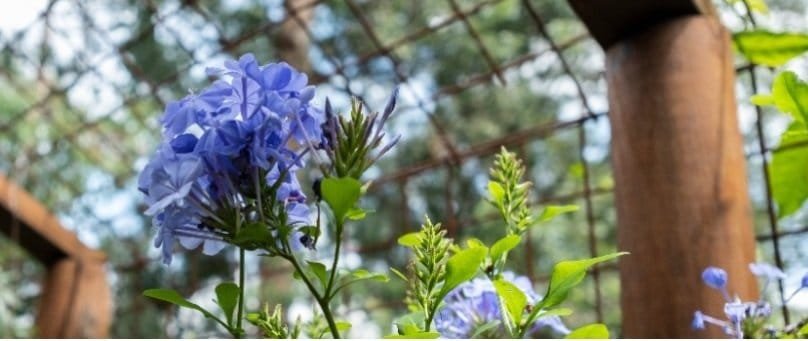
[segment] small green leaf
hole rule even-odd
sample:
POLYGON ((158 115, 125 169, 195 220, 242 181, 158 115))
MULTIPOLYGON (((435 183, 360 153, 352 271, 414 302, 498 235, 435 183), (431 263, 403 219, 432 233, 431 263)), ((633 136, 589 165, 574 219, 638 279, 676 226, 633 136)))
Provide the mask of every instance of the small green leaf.
POLYGON ((243 247, 249 250, 254 250, 260 248, 265 245, 272 244, 273 237, 269 229, 264 225, 257 222, 247 224, 241 228, 236 236, 230 241, 235 245, 243 247))
POLYGON ((396 325, 398 333, 401 336, 413 335, 421 332, 421 327, 424 323, 424 314, 421 310, 416 312, 410 313, 400 317, 393 323, 396 325))
POLYGON ((773 82, 772 89, 772 94, 775 106, 782 112, 789 114, 796 120, 804 123, 808 123, 808 84, 798 78, 796 74, 790 71, 786 71, 778 74, 773 82))
POLYGON ((440 337, 440 334, 437 332, 423 332, 419 331, 419 332, 412 333, 404 335, 397 335, 393 334, 383 337, 386 339, 436 339, 440 337))
POLYGON ((774 106, 775 102, 774 97, 770 94, 757 94, 752 96, 751 95, 750 102, 753 104, 759 106, 774 106))
POLYGON ((468 248, 473 248, 478 247, 487 249, 487 247, 483 242, 476 238, 469 238, 466 242, 468 248))
POLYGON ((338 331, 342 332, 346 331, 350 329, 352 325, 349 322, 345 321, 336 321, 335 324, 337 328, 338 331))
MULTIPOLYGON (((769 167, 771 178, 772 196, 777 204, 779 217, 785 217, 799 210, 808 198, 808 147, 801 146, 781 150, 773 154, 769 167)), ((781 138, 780 146, 795 145, 808 142, 808 130, 799 122, 793 122, 781 138)))
POLYGON ((340 221, 344 220, 349 211, 355 207, 361 195, 361 184, 358 180, 348 177, 342 178, 327 178, 322 181, 321 190, 324 199, 329 206, 334 214, 335 218, 340 221))
POLYGON ((327 269, 325 265, 321 263, 312 261, 308 261, 309 268, 315 275, 320 281, 324 288, 326 286, 328 279, 328 273, 327 269))
POLYGON ((490 321, 482 325, 477 327, 474 330, 474 334, 469 338, 472 339, 483 338, 482 336, 487 332, 500 326, 501 325, 501 321, 497 319, 497 320, 490 321))
POLYGON ((808 322, 801 327, 797 333, 797 337, 804 337, 808 336, 808 322))
POLYGON ((781 66, 790 60, 808 51, 808 35, 795 33, 775 33, 763 30, 737 32, 733 38, 737 50, 743 54, 747 59, 753 63, 773 67, 777 67, 781 66))
POLYGON ((565 205, 561 206, 551 205, 550 206, 546 206, 542 212, 539 217, 538 222, 545 222, 549 221, 553 219, 559 215, 571 212, 578 211, 579 207, 575 205, 565 205))
POLYGON ((441 298, 451 290, 460 284, 474 277, 476 274, 480 265, 485 258, 487 250, 483 248, 472 248, 464 249, 453 255, 447 262, 447 275, 444 285, 441 290, 441 298))
POLYGON ((609 339, 609 334, 608 330, 605 325, 601 324, 589 324, 576 329, 567 335, 566 334, 565 339, 609 339))
POLYGON ((228 325, 233 325, 233 315, 238 303, 239 293, 239 288, 237 284, 229 282, 225 282, 218 285, 215 289, 217 299, 217 303, 224 313, 228 323, 228 325))
POLYGON ((501 303, 506 308, 502 311, 506 311, 508 317, 506 320, 510 330, 514 330, 515 326, 521 324, 522 314, 527 304, 527 298, 523 292, 513 284, 505 280, 500 279, 493 282, 493 283, 501 303))
POLYGON ((410 280, 402 273, 398 270, 394 268, 390 268, 391 271, 404 281, 406 282, 410 280))
POLYGON ((493 181, 488 181, 488 189, 491 200, 494 203, 498 206, 501 206, 503 202, 505 194, 505 190, 499 182, 493 181))
POLYGON ((346 214, 346 218, 352 220, 356 221, 361 220, 365 218, 367 214, 367 211, 363 210, 364 209, 354 207, 349 210, 346 214))
POLYGON ((547 309, 552 308, 563 302, 566 298, 570 290, 581 282, 584 278, 587 270, 596 264, 614 259, 621 256, 629 253, 626 252, 620 252, 589 259, 571 261, 564 261, 557 263, 554 267, 547 292, 537 308, 547 309))
POLYGON ((490 249, 490 254, 491 258, 495 261, 499 259, 502 255, 516 247, 521 241, 521 237, 518 235, 508 235, 494 243, 490 249))
POLYGON ((389 282, 389 278, 386 274, 376 273, 370 272, 364 269, 356 269, 352 274, 356 279, 367 280, 372 280, 382 282, 389 282))
POLYGON ((420 238, 419 232, 412 232, 405 234, 398 238, 398 244, 407 247, 411 248, 414 247, 420 243, 420 238))
POLYGON ((144 296, 174 304, 178 306, 187 308, 199 311, 208 318, 215 318, 215 316, 200 306, 189 301, 184 298, 177 292, 171 289, 157 288, 159 289, 148 289, 143 292, 144 296))
POLYGON ((540 318, 541 317, 554 316, 567 316, 572 314, 573 312, 571 309, 567 308, 555 308, 557 309, 552 309, 543 311, 539 313, 540 318))

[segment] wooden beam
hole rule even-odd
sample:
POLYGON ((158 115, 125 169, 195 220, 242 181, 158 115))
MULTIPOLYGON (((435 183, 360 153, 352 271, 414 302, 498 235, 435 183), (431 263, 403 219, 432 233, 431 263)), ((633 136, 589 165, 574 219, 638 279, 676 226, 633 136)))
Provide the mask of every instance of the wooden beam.
POLYGON ((105 269, 106 257, 104 253, 88 248, 81 243, 75 234, 65 229, 49 211, 29 194, 0 174, 0 230, 21 246, 32 256, 47 266, 48 271, 43 283, 36 323, 37 336, 43 338, 107 338, 112 316, 110 290, 107 282, 105 269))
POLYGON ((23 189, 8 180, 0 173, 0 231, 11 237, 33 256, 47 266, 52 264, 66 257, 104 261, 106 256, 101 252, 87 248, 79 240, 76 235, 63 227, 55 216, 50 213, 45 207, 23 189))
POLYGON ((706 14, 714 14, 714 9, 708 0, 570 0, 570 5, 582 20, 595 40, 605 49, 622 40, 643 32, 650 27, 667 20, 689 15, 706 14))
POLYGON ((729 34, 714 16, 682 10, 692 1, 639 1, 571 0, 594 35, 606 48, 606 71, 612 135, 612 156, 618 228, 618 249, 632 254, 620 259, 622 338, 668 338, 725 337, 718 328, 695 332, 690 326, 694 311, 701 309, 712 316, 723 316, 723 299, 719 292, 703 284, 699 275, 708 266, 720 266, 729 272, 729 292, 751 302, 757 298, 757 283, 746 265, 754 260, 755 246, 742 141, 738 126, 734 88, 735 76, 729 34))

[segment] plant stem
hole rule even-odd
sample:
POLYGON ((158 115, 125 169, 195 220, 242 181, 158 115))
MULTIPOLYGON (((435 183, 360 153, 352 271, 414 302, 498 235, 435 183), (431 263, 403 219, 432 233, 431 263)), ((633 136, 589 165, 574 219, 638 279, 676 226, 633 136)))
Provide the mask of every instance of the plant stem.
POLYGON ((239 334, 238 337, 243 336, 242 322, 244 307, 244 294, 245 290, 244 286, 245 278, 245 251, 243 248, 239 248, 239 295, 237 316, 236 325, 239 334))
POLYGON ((300 276, 306 286, 319 305, 328 324, 332 337, 336 339, 340 338, 338 330, 328 304, 328 299, 324 296, 320 296, 316 289, 306 274, 302 270, 302 268, 293 254, 289 253, 289 254, 282 256, 291 263, 300 276))
POLYGON ((326 285, 324 297, 328 298, 332 297, 332 292, 334 284, 337 271, 337 267, 341 249, 342 235, 344 224, 345 223, 341 221, 337 221, 336 225, 335 244, 335 251, 333 261, 332 263, 330 276, 327 285, 326 285))

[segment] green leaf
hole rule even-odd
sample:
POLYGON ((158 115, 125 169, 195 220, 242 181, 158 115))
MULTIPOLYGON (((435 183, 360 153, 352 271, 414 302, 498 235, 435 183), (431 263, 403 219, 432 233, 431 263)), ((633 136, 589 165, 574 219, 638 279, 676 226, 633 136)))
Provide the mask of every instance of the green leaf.
POLYGON ((492 260, 498 260, 502 255, 516 247, 521 241, 521 237, 518 235, 508 235, 494 243, 490 249, 490 255, 492 260))
POLYGON ((601 324, 590 324, 581 327, 572 331, 572 332, 565 336, 566 339, 609 339, 609 334, 608 330, 605 325, 601 324))
POLYGON ((772 95, 775 105, 780 111, 791 115, 796 120, 804 123, 808 121, 808 83, 801 80, 791 70, 778 74, 773 82, 772 91, 772 95))
POLYGON ((480 265, 487 254, 487 249, 476 247, 462 250, 450 257, 447 263, 447 273, 445 283, 441 290, 440 299, 451 290, 460 284, 474 277, 476 274, 480 265))
POLYGON ((488 249, 486 245, 481 241, 478 239, 473 237, 466 240, 466 244, 468 248, 473 248, 477 247, 481 248, 488 249))
POLYGON ((390 268, 391 271, 404 281, 407 282, 410 280, 402 273, 398 270, 394 268, 390 268))
POLYGON ((346 214, 346 218, 352 220, 356 221, 361 220, 365 218, 367 214, 367 211, 363 210, 364 209, 354 207, 349 210, 346 214))
POLYGON ((420 238, 419 232, 412 232, 405 234, 398 238, 398 244, 407 247, 411 248, 414 247, 420 243, 420 238))
POLYGON ((356 279, 365 280, 372 280, 382 282, 389 282, 389 278, 386 274, 376 273, 370 272, 364 269, 356 269, 352 274, 356 279))
POLYGON ((425 323, 424 319, 425 319, 423 311, 415 311, 417 312, 410 313, 400 317, 393 323, 397 326, 398 335, 402 336, 413 335, 421 332, 421 326, 425 323))
POLYGON ((783 65, 793 58, 798 56, 808 51, 808 35, 795 33, 776 33, 763 30, 737 32, 733 38, 737 50, 753 63, 773 67, 778 67, 783 65))
POLYGON ((238 303, 239 293, 239 288, 237 284, 229 282, 225 282, 218 285, 215 289, 217 299, 217 303, 224 313, 228 323, 228 325, 233 325, 233 315, 238 303))
POLYGON ((272 244, 273 236, 266 226, 257 222, 247 224, 241 228, 236 236, 230 241, 235 245, 243 247, 249 250, 254 250, 263 246, 264 245, 272 244))
POLYGON ((159 289, 148 289, 143 292, 144 296, 174 304, 178 306, 199 311, 206 317, 216 319, 214 315, 203 308, 185 299, 177 292, 171 289, 157 288, 159 289))
POLYGON ((328 204, 337 220, 343 221, 348 213, 355 207, 361 195, 361 184, 358 180, 348 177, 342 178, 327 178, 322 181, 321 190, 324 199, 328 204))
POLYGON ((539 217, 538 222, 545 222, 549 221, 553 219, 557 216, 563 214, 576 211, 580 208, 575 205, 563 205, 559 206, 555 205, 549 205, 551 206, 546 206, 539 217))
POLYGON ((436 339, 440 337, 440 334, 437 332, 423 332, 419 331, 419 332, 403 335, 397 335, 393 334, 383 337, 386 339, 436 339))
MULTIPOLYGON (((772 196, 777 204, 779 217, 785 217, 799 210, 808 197, 808 146, 800 146, 781 150, 773 154, 772 160, 769 166, 771 177, 772 196)), ((780 146, 786 146, 804 143, 808 141, 808 130, 799 122, 794 122, 782 136, 780 146)))
POLYGON ((324 289, 328 280, 328 271, 325 265, 321 263, 312 261, 307 261, 309 268, 314 275, 319 279, 324 289))
POLYGON ((571 261, 564 261, 557 263, 554 267, 547 292, 543 299, 540 303, 538 308, 550 309, 556 306, 564 301, 568 295, 569 291, 583 280, 587 270, 596 264, 617 258, 628 253, 626 252, 620 252, 589 259, 571 261))
POLYGON ((501 321, 497 319, 497 320, 490 321, 484 324, 479 326, 474 329, 474 334, 469 338, 472 339, 482 338, 483 335, 490 330, 494 329, 500 326, 501 325, 501 321))
POLYGON ((797 337, 804 337, 808 336, 808 322, 801 327, 797 333, 797 337))
POLYGON ((338 331, 342 332, 346 331, 350 329, 352 325, 349 322, 345 321, 336 321, 335 324, 337 328, 338 331))
POLYGON ((499 182, 493 181, 488 181, 488 187, 489 195, 491 199, 497 206, 501 206, 503 202, 505 194, 505 190, 499 182))
POLYGON ((762 106, 774 106, 775 102, 774 97, 770 94, 757 94, 750 97, 750 102, 755 105, 762 106))
POLYGON ((572 314, 573 312, 571 309, 567 308, 555 308, 557 309, 552 309, 543 311, 539 313, 539 316, 543 317, 552 316, 567 316, 572 314))
POLYGON ((494 281, 493 284, 500 299, 501 304, 506 308, 502 310, 506 312, 508 317, 506 320, 510 331, 515 329, 513 328, 521 323, 522 314, 527 304, 527 298, 521 290, 513 284, 505 280, 500 279, 494 281))

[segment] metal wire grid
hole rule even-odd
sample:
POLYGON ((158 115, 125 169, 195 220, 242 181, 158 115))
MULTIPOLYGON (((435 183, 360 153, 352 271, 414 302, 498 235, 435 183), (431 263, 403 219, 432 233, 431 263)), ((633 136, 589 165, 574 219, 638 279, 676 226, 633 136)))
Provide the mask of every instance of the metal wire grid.
MULTIPOLYGON (((386 59, 393 65, 396 81, 406 87, 410 77, 402 68, 395 50, 430 36, 455 23, 461 22, 488 68, 461 81, 439 88, 427 98, 420 98, 414 90, 416 106, 428 119, 447 151, 447 155, 403 168, 375 180, 375 188, 387 183, 397 183, 403 209, 407 207, 406 184, 412 176, 443 169, 449 174, 466 161, 495 154, 501 145, 523 151, 524 146, 533 141, 541 140, 564 130, 578 130, 578 155, 583 172, 579 191, 537 200, 533 205, 584 200, 589 252, 593 257, 598 255, 593 197, 612 193, 612 188, 593 187, 590 178, 590 167, 583 153, 587 143, 586 123, 605 118, 607 114, 593 112, 587 95, 564 55, 565 50, 589 38, 584 34, 560 42, 551 37, 541 15, 529 0, 519 0, 530 20, 527 29, 539 35, 550 45, 549 49, 529 52, 498 63, 469 19, 486 9, 505 0, 481 0, 466 8, 454 0, 447 0, 451 11, 429 26, 414 29, 400 38, 385 44, 374 29, 361 4, 354 0, 344 1, 374 48, 351 60, 346 60, 317 40, 307 20, 299 16, 301 12, 328 5, 327 0, 284 1, 286 14, 281 21, 269 21, 236 37, 227 37, 222 28, 215 24, 215 16, 195 1, 185 1, 173 11, 162 15, 154 10, 151 23, 122 44, 117 44, 98 26, 87 8, 79 1, 73 2, 82 15, 86 31, 114 47, 111 52, 94 61, 81 52, 76 60, 77 65, 73 79, 60 79, 56 84, 46 81, 47 66, 17 46, 20 36, 2 37, 2 50, 17 61, 35 69, 38 83, 47 84, 46 88, 31 105, 0 122, 0 134, 11 136, 17 122, 36 112, 44 112, 43 118, 55 123, 47 114, 48 107, 57 99, 67 103, 66 96, 88 73, 103 79, 104 72, 96 66, 108 59, 117 59, 129 70, 132 81, 145 85, 145 92, 129 94, 117 86, 122 99, 120 105, 94 118, 80 116, 72 127, 63 127, 64 133, 58 139, 69 143, 77 154, 93 162, 101 162, 94 153, 89 153, 77 140, 86 132, 94 130, 106 147, 114 149, 118 163, 132 165, 136 156, 124 149, 100 127, 108 125, 116 134, 126 130, 114 121, 115 112, 125 111, 131 113, 142 130, 157 129, 136 110, 127 110, 146 95, 162 107, 166 101, 161 95, 161 88, 175 81, 194 66, 201 65, 192 48, 184 46, 180 34, 162 23, 178 12, 194 13, 213 23, 218 36, 218 54, 232 54, 241 46, 265 35, 270 34, 287 21, 293 21, 305 32, 312 46, 320 50, 325 58, 333 67, 333 73, 313 76, 314 81, 324 81, 338 77, 344 85, 341 90, 355 96, 346 70, 381 57, 386 59), (506 86, 505 71, 516 68, 547 53, 555 54, 565 74, 575 83, 578 98, 585 111, 579 118, 531 127, 510 134, 461 149, 454 145, 446 129, 427 106, 461 93, 473 87, 486 84, 506 86), (156 81, 146 76, 141 66, 136 63, 128 51, 158 27, 165 27, 189 62, 156 81)), ((768 172, 764 161, 763 166, 770 231, 767 235, 757 235, 758 242, 771 241, 774 247, 774 260, 779 267, 783 266, 779 244, 782 237, 808 232, 808 227, 786 231, 779 230, 772 200, 768 172)), ((766 157, 790 146, 766 148, 762 113, 758 110, 756 119, 759 150, 747 156, 766 157)), ((22 158, 26 167, 33 167, 48 154, 37 153, 34 145, 14 155, 2 155, 10 164, 22 158)), ((603 321, 600 271, 614 271, 613 265, 593 269, 596 320, 603 321)), ((52 0, 31 26, 40 25, 50 28, 54 5, 67 0, 52 0)), ((4 81, 21 95, 29 93, 28 84, 21 84, 16 76, 0 68, 4 81)), ((474 223, 473 219, 460 219, 452 212, 447 212, 449 230, 454 231, 458 225, 474 223)), ((372 252, 393 247, 395 238, 364 247, 361 252, 372 252)), ((739 71, 751 74, 753 92, 757 92, 754 67, 740 67, 739 71)), ((60 34, 59 30, 46 29, 42 39, 43 46, 48 44, 48 34, 60 34)), ((398 228, 409 229, 405 213, 398 228)), ((528 249, 525 262, 531 264, 532 250, 528 249)), ((451 190, 447 189, 445 201, 453 201, 451 190)), ((785 298, 782 281, 779 288, 781 299, 785 298)), ((68 179, 55 179, 62 184, 72 184, 68 179)), ((788 322, 788 311, 783 304, 784 319, 788 322)), ((156 3, 147 1, 145 5, 156 9, 156 3)))

